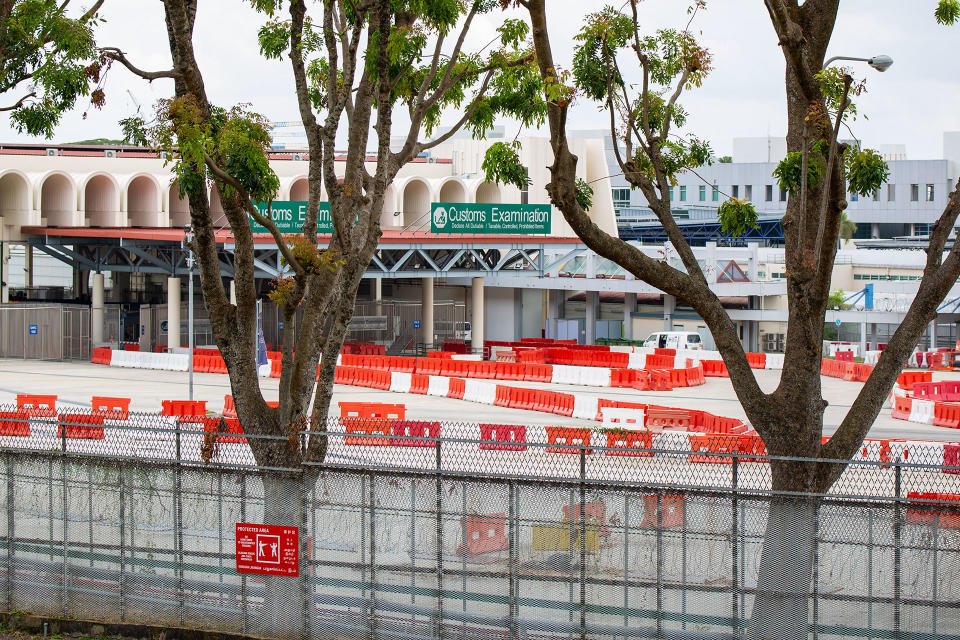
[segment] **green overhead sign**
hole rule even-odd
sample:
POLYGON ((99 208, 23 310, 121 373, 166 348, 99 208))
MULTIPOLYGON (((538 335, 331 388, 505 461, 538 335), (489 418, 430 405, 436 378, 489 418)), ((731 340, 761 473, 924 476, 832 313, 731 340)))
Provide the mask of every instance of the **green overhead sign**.
MULTIPOLYGON (((273 201, 270 209, 270 214, 279 231, 283 234, 297 234, 302 233, 302 228, 309 202, 303 201, 273 201)), ((331 219, 329 202, 321 202, 319 207, 318 226, 318 233, 332 233, 333 227, 331 219)), ((270 233, 267 229, 250 218, 252 233, 270 233)), ((253 202, 260 214, 265 217, 268 215, 268 202, 253 202)))
POLYGON ((537 204, 464 203, 433 202, 431 206, 431 233, 467 234, 509 234, 514 235, 549 234, 551 230, 551 205, 537 204))

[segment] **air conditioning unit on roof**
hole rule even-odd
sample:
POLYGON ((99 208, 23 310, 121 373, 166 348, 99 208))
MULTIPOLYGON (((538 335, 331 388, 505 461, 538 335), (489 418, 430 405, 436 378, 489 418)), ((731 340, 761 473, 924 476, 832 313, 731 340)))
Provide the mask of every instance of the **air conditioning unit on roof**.
POLYGON ((104 157, 107 158, 116 158, 116 151, 111 149, 109 149, 104 151, 104 157))
POLYGON ((292 160, 295 161, 304 161, 305 159, 304 154, 298 153, 293 153, 292 156, 292 160))
POLYGON ((59 154, 59 149, 53 148, 47 148, 46 151, 46 156, 58 156, 59 154))

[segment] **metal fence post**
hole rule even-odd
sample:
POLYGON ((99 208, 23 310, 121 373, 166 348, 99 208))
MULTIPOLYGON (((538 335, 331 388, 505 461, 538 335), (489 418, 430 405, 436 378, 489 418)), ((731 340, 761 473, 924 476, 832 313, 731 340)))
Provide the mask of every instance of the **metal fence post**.
POLYGON ((738 484, 739 456, 734 455, 732 459, 732 475, 731 482, 733 491, 731 496, 732 510, 732 534, 731 538, 732 554, 732 631, 735 638, 740 638, 740 615, 739 604, 741 580, 738 569, 739 565, 739 551, 738 544, 741 533, 739 527, 739 506, 737 488, 738 484))
POLYGON ((119 549, 119 555, 120 569, 118 579, 118 588, 120 617, 121 621, 125 620, 125 593, 124 595, 125 584, 124 580, 125 574, 125 548, 126 544, 125 537, 125 485, 124 480, 126 464, 121 463, 119 469, 119 479, 118 483, 120 528, 119 535, 120 540, 119 549))
POLYGON ((7 544, 6 583, 6 611, 14 611, 13 600, 13 583, 14 579, 13 558, 13 553, 15 533, 14 522, 14 503, 13 499, 14 485, 13 471, 14 459, 13 455, 8 453, 6 457, 7 487, 6 486, 7 535, 7 544))
POLYGON ((61 455, 61 464, 62 528, 62 555, 63 559, 62 568, 62 612, 64 616, 68 616, 68 560, 69 556, 68 541, 68 492, 66 463, 65 458, 61 455))
POLYGON ((663 540, 662 501, 663 493, 659 489, 656 494, 656 518, 657 522, 656 535, 657 556, 656 571, 656 598, 657 614, 656 621, 658 638, 663 638, 663 540))
MULTIPOLYGON (((580 474, 579 489, 580 511, 580 548, 580 634, 581 640, 586 640, 586 510, 585 475, 586 445, 581 443, 580 458, 580 474)), ((599 526, 598 528, 598 545, 599 543, 599 526)), ((573 515, 571 512, 571 521, 573 515)))
POLYGON ((937 634, 938 620, 938 588, 939 570, 938 561, 939 541, 940 519, 940 513, 936 511, 932 524, 933 558, 932 605, 932 610, 931 614, 932 630, 935 636, 937 634))
POLYGON ((814 505, 813 539, 812 543, 813 549, 813 574, 812 578, 813 596, 813 619, 812 632, 813 640, 818 640, 819 636, 819 546, 820 524, 820 505, 817 501, 814 505))
MULTIPOLYGON (((249 628, 248 590, 247 579, 247 573, 241 574, 241 605, 243 612, 242 631, 245 635, 249 628)), ((246 500, 247 496, 246 487, 247 474, 241 471, 240 502, 240 522, 246 522, 246 500)))
POLYGON ((177 566, 179 618, 182 627, 185 623, 184 562, 182 507, 182 471, 181 448, 181 432, 179 422, 177 422, 175 428, 176 459, 175 470, 174 521, 175 549, 177 566))
POLYGON ((899 640, 901 636, 901 547, 902 525, 901 482, 901 467, 898 460, 894 463, 895 473, 895 494, 893 531, 894 537, 894 606, 893 610, 894 626, 893 632, 895 640, 899 640))
POLYGON ((443 636, 443 612, 444 592, 443 581, 444 577, 443 558, 443 539, 442 482, 441 471, 442 467, 441 448, 441 440, 438 436, 435 442, 435 451, 436 473, 435 483, 436 537, 436 555, 437 589, 436 628, 436 637, 442 640, 443 636))
POLYGON ((375 485, 375 474, 372 470, 370 473, 369 492, 369 542, 370 572, 370 597, 368 607, 368 615, 370 622, 371 637, 375 639, 377 635, 376 622, 376 565, 375 520, 375 502, 376 498, 375 485))
POLYGON ((311 561, 311 539, 308 534, 308 522, 307 517, 308 509, 313 510, 313 505, 307 496, 311 495, 308 489, 307 474, 301 469, 301 481, 300 494, 301 515, 300 530, 305 542, 301 542, 301 547, 307 546, 305 575, 301 576, 302 583, 304 640, 312 638, 312 626, 313 592, 311 580, 313 573, 313 567, 311 561))
POLYGON ((514 640, 518 637, 517 618, 518 613, 517 556, 516 542, 517 538, 517 528, 516 521, 518 516, 516 508, 516 484, 511 480, 508 484, 508 574, 509 624, 509 637, 514 640))

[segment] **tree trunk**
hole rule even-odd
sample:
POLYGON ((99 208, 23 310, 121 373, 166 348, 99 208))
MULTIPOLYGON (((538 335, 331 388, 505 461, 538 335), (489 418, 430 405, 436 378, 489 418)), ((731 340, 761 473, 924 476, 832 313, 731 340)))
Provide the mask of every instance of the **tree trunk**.
POLYGON ((809 599, 814 557, 814 546, 819 499, 799 497, 774 497, 770 503, 761 556, 757 584, 757 592, 746 636, 747 640, 807 640, 809 627, 809 599))
MULTIPOLYGON (((305 592, 306 568, 301 565, 299 577, 264 576, 264 604, 258 635, 267 638, 302 640, 305 630, 305 592)), ((294 526, 299 528, 300 559, 306 558, 306 531, 301 527, 304 520, 303 478, 298 474, 270 471, 262 474, 264 493, 264 524, 294 526)))

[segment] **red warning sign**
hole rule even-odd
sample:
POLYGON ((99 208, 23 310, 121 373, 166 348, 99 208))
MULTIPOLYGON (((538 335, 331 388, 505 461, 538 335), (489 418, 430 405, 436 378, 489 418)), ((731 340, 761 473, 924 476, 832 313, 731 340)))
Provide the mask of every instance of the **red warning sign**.
POLYGON ((236 541, 236 569, 238 573, 246 573, 270 575, 299 576, 299 548, 297 527, 241 523, 236 523, 235 535, 236 541))

